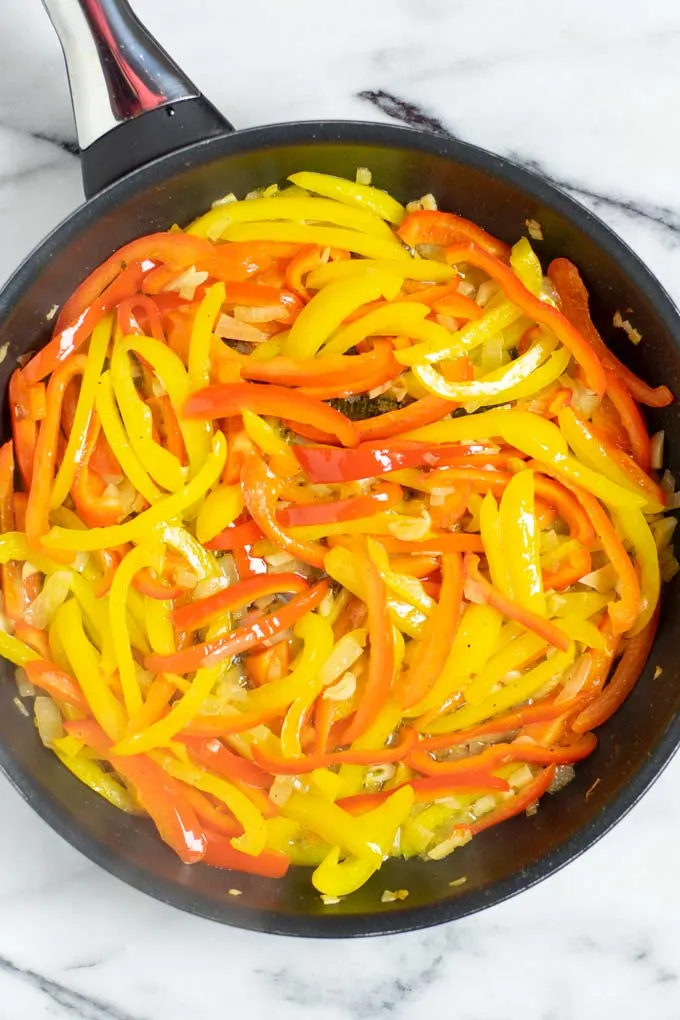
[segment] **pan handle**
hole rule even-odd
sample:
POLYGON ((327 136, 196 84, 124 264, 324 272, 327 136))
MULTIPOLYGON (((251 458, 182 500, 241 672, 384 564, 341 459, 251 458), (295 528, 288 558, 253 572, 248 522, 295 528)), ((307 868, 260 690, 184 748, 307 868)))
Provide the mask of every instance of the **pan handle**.
POLYGON ((137 18, 126 0, 42 0, 61 42, 68 73, 80 149, 84 189, 88 198, 133 170, 160 156, 201 140, 233 130, 232 126, 200 92, 137 18))

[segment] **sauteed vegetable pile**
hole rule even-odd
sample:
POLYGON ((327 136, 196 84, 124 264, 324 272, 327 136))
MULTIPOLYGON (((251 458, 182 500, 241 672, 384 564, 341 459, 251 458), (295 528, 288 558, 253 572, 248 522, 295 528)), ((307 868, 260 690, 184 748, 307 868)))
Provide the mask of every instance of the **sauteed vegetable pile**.
POLYGON ((280 879, 291 864, 313 866, 312 882, 328 903, 359 889, 390 856, 441 859, 489 827, 527 811, 570 780, 574 764, 596 749, 596 729, 621 706, 648 659, 658 621, 660 585, 679 570, 671 545, 676 520, 663 514, 679 505, 670 473, 662 475, 663 435, 650 436, 639 406, 664 407, 674 399, 667 387, 650 387, 616 359, 591 321, 587 291, 575 265, 559 257, 545 271, 526 236, 511 248, 471 221, 438 209, 430 194, 404 208, 359 169, 356 182, 307 171, 239 200, 228 194, 191 225, 132 240, 96 269, 61 307, 49 342, 14 371, 10 385, 13 438, 0 449, 1 654, 17 666, 18 709, 32 703, 41 740, 77 778, 120 810, 147 817, 181 860, 280 879))

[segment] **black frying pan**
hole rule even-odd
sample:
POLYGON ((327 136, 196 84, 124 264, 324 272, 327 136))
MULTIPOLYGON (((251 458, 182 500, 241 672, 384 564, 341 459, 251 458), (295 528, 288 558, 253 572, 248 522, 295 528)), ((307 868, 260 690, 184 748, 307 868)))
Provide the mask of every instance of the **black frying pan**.
MULTIPOLYGON (((48 339, 47 311, 64 300, 87 273, 119 246, 139 235, 189 221, 227 191, 243 194, 303 168, 353 177, 357 166, 371 167, 375 183, 403 201, 432 191, 442 206, 464 214, 511 243, 524 232, 527 217, 541 222, 545 240, 536 245, 544 264, 562 254, 581 268, 592 296, 595 320, 616 350, 610 325, 615 310, 631 309, 645 343, 616 351, 652 384, 666 383, 680 395, 680 320, 666 292, 633 253, 593 215, 544 180, 492 154, 448 138, 395 127, 349 122, 282 124, 238 133, 200 94, 136 20, 125 0, 43 0, 61 37, 67 61, 82 152, 83 178, 89 200, 45 240, 18 270, 0 295, 0 344, 10 344, 0 371, 3 422, 7 422, 6 386, 17 357, 48 339)), ((338 906, 323 906, 304 869, 294 869, 284 881, 274 881, 181 864, 147 823, 120 813, 81 785, 38 740, 31 720, 23 717, 12 703, 16 691, 12 666, 0 664, 0 765, 24 797, 52 827, 88 857, 133 886, 177 907, 232 925, 286 934, 340 936, 394 932, 432 925, 477 911, 535 884, 587 849, 628 811, 668 763, 680 739, 677 649, 680 641, 679 584, 675 582, 666 589, 658 636, 646 671, 625 706, 600 730, 598 751, 577 768, 576 779, 558 796, 545 798, 535 817, 515 819, 482 835, 441 863, 389 862, 366 886, 338 906), (408 900, 384 905, 379 898, 385 888, 410 890, 408 900), (226 894, 233 884, 243 891, 237 899, 226 894), (449 886, 459 875, 468 877, 464 886, 449 886), (662 678, 652 679, 656 665, 663 667, 662 678)), ((665 428, 671 471, 680 470, 680 423, 677 406, 649 416, 651 429, 665 428)))

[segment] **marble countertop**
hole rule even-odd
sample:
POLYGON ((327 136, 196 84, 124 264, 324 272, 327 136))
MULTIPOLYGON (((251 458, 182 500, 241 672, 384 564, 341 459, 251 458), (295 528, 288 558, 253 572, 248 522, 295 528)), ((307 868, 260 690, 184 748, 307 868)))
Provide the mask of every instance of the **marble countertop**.
MULTIPOLYGON (((457 1020, 584 1020, 594 1016, 680 1018, 680 883, 677 878, 679 756, 643 801, 607 838, 559 874, 520 897, 469 919, 420 933, 347 943, 292 940, 231 930, 160 905, 97 869, 55 835, 0 777, 0 1020, 176 1020, 231 1012, 257 1020, 365 1020, 430 1016, 453 1010, 457 1020)), ((350 118, 427 122, 540 169, 604 218, 638 252, 680 303, 680 136, 676 128, 680 51, 680 6, 673 0, 641 5, 635 0, 570 0, 569 4, 534 0, 348 0, 332 6, 315 0, 253 0, 243 5, 215 0, 136 0, 134 7, 196 81, 238 127, 289 119, 350 118)), ((0 4, 0 281, 36 242, 82 200, 75 134, 60 48, 38 0, 0 4)))

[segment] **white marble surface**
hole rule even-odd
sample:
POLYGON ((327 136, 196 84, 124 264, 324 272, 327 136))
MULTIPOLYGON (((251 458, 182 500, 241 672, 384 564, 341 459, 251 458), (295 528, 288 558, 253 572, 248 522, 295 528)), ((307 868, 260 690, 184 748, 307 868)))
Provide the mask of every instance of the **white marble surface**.
MULTIPOLYGON (((93 867, 40 822, 3 779, 0 784, 0 1020, 184 1020, 188 1017, 237 1015, 255 1020, 362 1020, 453 1015, 459 1020, 588 1020, 592 1017, 675 1019, 680 1017, 680 892, 676 851, 680 822, 680 757, 643 801, 611 835, 556 877, 518 898, 470 919, 427 932, 354 943, 303 942, 228 930, 158 904, 93 867)), ((382 90, 416 105, 462 137, 539 166, 594 208, 637 250, 680 302, 680 149, 677 102, 680 86, 680 6, 676 0, 569 0, 344 0, 338 5, 316 0, 252 0, 246 5, 224 0, 137 0, 135 9, 238 127, 279 120, 329 117, 386 119, 359 93, 382 90)), ((38 0, 5 0, 0 6, 0 281, 39 239, 82 199, 74 131, 60 50, 38 0)))

